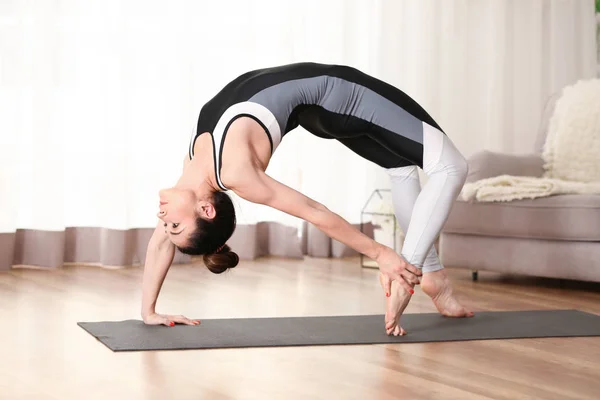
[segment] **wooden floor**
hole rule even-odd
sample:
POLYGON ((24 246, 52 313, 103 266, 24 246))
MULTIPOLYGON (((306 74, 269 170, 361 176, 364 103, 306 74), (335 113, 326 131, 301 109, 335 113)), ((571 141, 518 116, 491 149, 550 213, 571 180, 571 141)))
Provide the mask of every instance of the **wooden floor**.
MULTIPOLYGON (((346 346, 113 353, 76 325, 77 321, 119 320, 139 318, 141 268, 109 270, 93 267, 74 266, 52 271, 18 269, 0 275, 0 399, 299 399, 600 399, 600 338, 534 339, 392 345, 346 346)), ((167 278, 159 303, 159 311, 199 318, 342 315, 383 313, 384 297, 377 281, 376 270, 359 268, 357 259, 337 260, 322 259, 288 260, 269 258, 242 264, 230 273, 217 277, 197 265, 175 266, 167 278)), ((480 282, 472 282, 469 270, 452 270, 451 274, 460 299, 475 310, 578 309, 600 315, 600 285, 527 278, 509 278, 490 273, 480 273, 480 282)), ((428 297, 418 290, 406 312, 419 313, 435 311, 428 297)))

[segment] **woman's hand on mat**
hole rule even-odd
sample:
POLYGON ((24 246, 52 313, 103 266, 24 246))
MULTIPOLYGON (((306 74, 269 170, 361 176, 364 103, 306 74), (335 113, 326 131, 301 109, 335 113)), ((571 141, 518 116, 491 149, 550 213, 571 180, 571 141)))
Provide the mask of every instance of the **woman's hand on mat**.
POLYGON ((188 325, 199 325, 201 321, 197 320, 193 320, 189 319, 182 315, 165 315, 154 313, 143 318, 145 324, 150 325, 159 325, 174 326, 176 323, 188 325))
POLYGON ((391 292, 391 283, 395 280, 404 287, 405 290, 411 294, 415 294, 410 284, 419 284, 419 278, 422 274, 420 270, 409 263, 392 249, 388 247, 384 247, 380 252, 376 260, 376 261, 383 276, 382 284, 386 292, 386 296, 389 296, 391 292))

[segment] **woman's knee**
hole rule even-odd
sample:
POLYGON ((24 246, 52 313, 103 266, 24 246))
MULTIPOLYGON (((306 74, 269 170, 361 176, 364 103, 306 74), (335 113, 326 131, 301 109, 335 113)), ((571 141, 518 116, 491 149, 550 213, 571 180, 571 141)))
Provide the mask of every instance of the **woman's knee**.
POLYGON ((448 139, 448 140, 444 147, 444 153, 440 160, 440 163, 437 168, 439 172, 444 174, 449 177, 455 186, 462 187, 466 180, 468 173, 468 163, 464 156, 458 151, 448 139))
POLYGON ((468 164, 466 159, 454 145, 452 141, 443 133, 435 128, 428 125, 424 132, 424 146, 423 169, 425 173, 429 175, 433 174, 440 173, 455 177, 462 182, 465 182, 468 172, 468 164))
POLYGON ((457 151, 456 160, 453 165, 453 175, 457 176, 463 185, 466 180, 468 173, 468 162, 462 154, 457 151))

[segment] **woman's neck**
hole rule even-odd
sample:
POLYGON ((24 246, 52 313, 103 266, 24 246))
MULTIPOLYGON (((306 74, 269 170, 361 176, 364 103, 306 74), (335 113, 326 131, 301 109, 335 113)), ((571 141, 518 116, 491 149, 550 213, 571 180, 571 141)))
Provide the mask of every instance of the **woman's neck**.
POLYGON ((186 161, 183 172, 175 186, 179 188, 191 189, 199 195, 203 195, 207 193, 220 190, 215 178, 212 144, 212 140, 209 134, 204 134, 197 138, 194 147, 194 158, 186 161))

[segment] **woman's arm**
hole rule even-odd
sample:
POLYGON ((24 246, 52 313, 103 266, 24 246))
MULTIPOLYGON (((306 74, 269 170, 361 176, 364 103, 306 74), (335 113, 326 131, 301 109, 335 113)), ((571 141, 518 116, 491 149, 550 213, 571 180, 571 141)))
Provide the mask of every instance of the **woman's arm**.
MULTIPOLYGON (((175 252, 175 246, 170 240, 162 222, 163 221, 159 221, 148 244, 143 274, 142 289, 142 298, 141 315, 145 323, 150 324, 160 324, 172 326, 176 323, 181 323, 191 325, 197 324, 197 321, 193 321, 181 315, 165 315, 157 314, 155 310, 157 299, 161 289, 162 285, 174 258, 175 252)), ((187 154, 184 158, 184 169, 190 161, 187 154)))
POLYGON ((143 275, 142 290, 142 306, 141 313, 144 320, 149 316, 155 313, 155 308, 157 299, 164 280, 173 260, 175 252, 175 246, 172 244, 164 230, 162 222, 159 222, 149 242, 147 249, 143 275))
POLYGON ((198 325, 199 321, 189 319, 181 315, 169 315, 157 314, 155 309, 158 296, 165 278, 174 258, 175 248, 165 232, 163 224, 159 222, 148 245, 143 275, 142 290, 142 304, 141 313, 143 321, 147 324, 154 325, 163 325, 172 326, 176 323, 191 325, 198 325))
POLYGON ((418 283, 418 276, 422 273, 415 267, 408 263, 392 249, 377 242, 365 235, 341 217, 328 209, 323 205, 313 200, 293 189, 273 179, 260 170, 247 168, 242 174, 237 174, 237 182, 228 182, 229 187, 241 197, 252 202, 269 206, 303 219, 311 223, 330 237, 343 243, 357 251, 375 260, 378 264, 382 273, 390 280, 387 290, 388 294, 392 280, 398 280, 410 293, 413 289, 408 283, 418 283))

